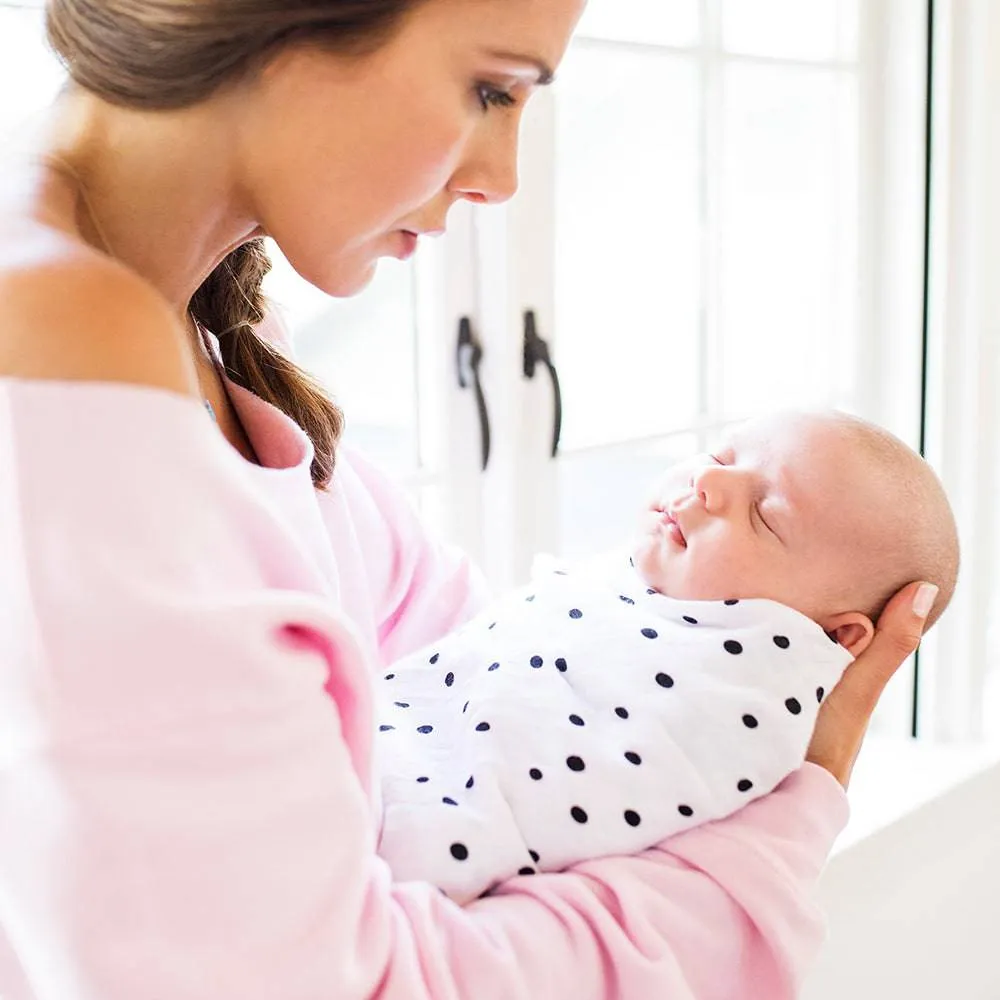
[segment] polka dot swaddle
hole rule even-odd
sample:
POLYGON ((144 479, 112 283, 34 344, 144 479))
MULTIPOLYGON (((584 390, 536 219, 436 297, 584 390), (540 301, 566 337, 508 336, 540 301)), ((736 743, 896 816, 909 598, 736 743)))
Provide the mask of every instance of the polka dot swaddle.
POLYGON ((602 855, 635 853, 691 826, 727 815, 772 789, 802 762, 820 703, 852 658, 816 624, 792 609, 768 600, 713 602, 675 600, 648 590, 626 559, 609 564, 552 569, 432 647, 396 662, 376 684, 376 752, 384 811, 379 851, 398 880, 429 880, 460 903, 473 899, 509 876, 560 869, 602 855))

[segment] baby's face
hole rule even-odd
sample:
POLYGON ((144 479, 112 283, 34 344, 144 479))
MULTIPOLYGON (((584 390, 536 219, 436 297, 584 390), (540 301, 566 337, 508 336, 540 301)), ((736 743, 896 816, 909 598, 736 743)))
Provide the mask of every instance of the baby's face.
POLYGON ((839 426, 818 416, 786 415, 745 423, 711 454, 700 455, 670 468, 654 487, 643 510, 641 528, 633 553, 635 565, 650 587, 670 596, 689 599, 768 598, 789 605, 816 620, 850 610, 856 583, 872 564, 887 501, 870 466, 871 459, 860 456, 839 426))

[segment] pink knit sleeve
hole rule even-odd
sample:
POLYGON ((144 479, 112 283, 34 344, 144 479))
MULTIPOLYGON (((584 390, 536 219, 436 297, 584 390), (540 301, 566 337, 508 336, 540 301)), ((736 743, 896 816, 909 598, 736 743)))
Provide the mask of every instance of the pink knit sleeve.
POLYGON ((0 407, 0 543, 0 995, 6 1000, 221 1000, 538 1000, 719 1000, 740 997, 791 1000, 819 941, 822 923, 812 901, 816 877, 846 814, 843 794, 827 774, 809 766, 728 821, 700 828, 640 856, 594 861, 566 874, 519 878, 464 909, 422 883, 395 884, 375 851, 376 833, 368 795, 370 727, 368 671, 352 629, 326 595, 307 551, 192 401, 137 389, 28 390, 0 407), (11 447, 19 431, 30 429, 31 448, 11 447))
POLYGON ((461 550, 433 534, 420 519, 404 491, 385 474, 356 451, 345 449, 350 458, 351 471, 358 477, 368 499, 374 506, 374 519, 379 526, 368 532, 367 540, 371 542, 380 534, 381 549, 389 554, 382 559, 381 573, 374 565, 369 570, 375 577, 374 595, 378 611, 378 632, 379 652, 383 663, 388 663, 420 647, 433 642, 477 613, 489 599, 489 589, 483 574, 461 550))

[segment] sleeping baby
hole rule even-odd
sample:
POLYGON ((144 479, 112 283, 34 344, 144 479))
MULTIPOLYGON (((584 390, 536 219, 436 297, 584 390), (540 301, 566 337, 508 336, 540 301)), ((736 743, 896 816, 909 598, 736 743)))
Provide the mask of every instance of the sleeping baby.
POLYGON ((459 903, 474 899, 510 876, 557 870, 600 855, 636 853, 696 824, 723 817, 772 789, 803 762, 820 703, 851 660, 867 647, 883 604, 903 585, 919 578, 940 587, 927 627, 941 614, 954 589, 959 550, 953 516, 939 481, 924 460, 886 431, 845 414, 796 412, 741 424, 717 451, 671 467, 651 491, 633 546, 577 565, 548 564, 523 588, 432 647, 396 662, 377 685, 377 752, 384 811, 379 851, 398 880, 430 880, 459 903))

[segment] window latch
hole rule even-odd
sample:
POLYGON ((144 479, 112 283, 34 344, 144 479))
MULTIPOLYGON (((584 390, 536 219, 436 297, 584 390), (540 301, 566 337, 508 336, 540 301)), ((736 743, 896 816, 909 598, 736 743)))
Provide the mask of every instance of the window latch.
POLYGON ((456 351, 456 362, 458 381, 461 388, 473 388, 475 395, 480 428, 481 452, 481 470, 485 471, 489 462, 491 440, 489 416, 480 377, 480 369, 483 353, 482 346, 473 334, 471 323, 469 317, 462 317, 460 321, 456 351))
POLYGON ((538 335, 535 313, 529 310, 524 315, 523 366, 524 377, 533 379, 536 365, 540 363, 546 366, 552 383, 554 411, 553 422, 553 434, 551 450, 551 458, 557 456, 561 434, 562 416, 562 407, 561 390, 557 370, 551 359, 547 342, 538 335))

